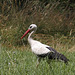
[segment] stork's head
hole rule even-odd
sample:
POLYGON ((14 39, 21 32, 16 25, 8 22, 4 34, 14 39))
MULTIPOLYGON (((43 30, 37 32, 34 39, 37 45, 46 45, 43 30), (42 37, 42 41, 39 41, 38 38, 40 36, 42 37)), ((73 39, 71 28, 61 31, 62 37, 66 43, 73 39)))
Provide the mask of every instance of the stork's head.
POLYGON ((36 31, 37 29, 37 25, 33 24, 31 24, 28 29, 21 38, 21 39, 25 36, 27 36, 25 35, 31 31, 36 31))
POLYGON ((31 30, 36 31, 37 29, 37 25, 33 24, 31 24, 28 29, 28 30, 33 31, 31 30))

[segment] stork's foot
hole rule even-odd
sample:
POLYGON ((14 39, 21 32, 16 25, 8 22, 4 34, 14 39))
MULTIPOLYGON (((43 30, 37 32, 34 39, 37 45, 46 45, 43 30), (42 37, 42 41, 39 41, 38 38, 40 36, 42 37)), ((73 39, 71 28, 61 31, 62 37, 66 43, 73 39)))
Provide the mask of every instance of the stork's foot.
POLYGON ((40 64, 36 64, 37 69, 38 67, 38 65, 40 64))

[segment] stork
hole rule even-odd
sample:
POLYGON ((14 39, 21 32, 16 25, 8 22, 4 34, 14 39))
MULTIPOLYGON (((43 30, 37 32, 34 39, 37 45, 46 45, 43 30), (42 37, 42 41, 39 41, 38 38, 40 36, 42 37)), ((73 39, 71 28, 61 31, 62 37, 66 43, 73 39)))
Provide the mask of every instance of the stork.
POLYGON ((38 60, 37 67, 39 63, 41 59, 41 58, 45 58, 46 57, 51 60, 51 59, 55 59, 65 61, 63 62, 67 64, 69 60, 62 54, 56 51, 56 50, 49 46, 41 43, 41 42, 31 39, 33 38, 31 37, 33 33, 37 30, 37 25, 33 24, 31 24, 28 29, 21 38, 22 39, 25 35, 26 37, 27 33, 31 32, 28 37, 28 41, 31 47, 32 52, 38 57, 37 62, 38 60))

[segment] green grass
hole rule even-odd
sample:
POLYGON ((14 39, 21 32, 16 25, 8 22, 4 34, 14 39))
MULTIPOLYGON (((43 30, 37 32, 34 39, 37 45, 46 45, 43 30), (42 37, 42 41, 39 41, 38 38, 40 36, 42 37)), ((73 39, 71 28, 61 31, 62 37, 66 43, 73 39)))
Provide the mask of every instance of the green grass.
POLYGON ((62 52, 66 57, 67 55, 67 59, 68 57, 70 61, 69 61, 68 65, 66 65, 62 62, 54 61, 52 60, 50 64, 50 66, 46 61, 46 60, 41 61, 41 62, 38 67, 37 69, 36 64, 36 58, 34 54, 29 50, 31 48, 25 48, 25 50, 21 50, 13 48, 14 49, 8 48, 10 49, 6 48, 1 47, 0 50, 0 75, 75 75, 75 52, 70 52, 72 53, 68 52, 64 53, 66 52, 62 52))

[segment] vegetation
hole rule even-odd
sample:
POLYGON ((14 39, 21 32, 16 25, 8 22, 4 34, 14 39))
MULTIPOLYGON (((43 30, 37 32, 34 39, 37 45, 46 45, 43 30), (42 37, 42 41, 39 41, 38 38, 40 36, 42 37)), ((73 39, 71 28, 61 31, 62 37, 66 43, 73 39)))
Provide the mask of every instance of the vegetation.
POLYGON ((42 60, 37 69, 36 64, 37 63, 36 60, 37 60, 34 54, 29 50, 31 48, 27 47, 29 48, 25 48, 25 50, 22 49, 18 50, 20 49, 3 48, 3 46, 0 50, 0 75, 51 75, 49 74, 54 75, 61 75, 59 74, 64 75, 74 75, 75 73, 75 65, 74 67, 75 63, 75 52, 62 52, 63 54, 67 56, 67 58, 71 59, 70 60, 68 64, 69 65, 67 65, 62 62, 57 61, 55 60, 56 61, 52 60, 50 64, 50 65, 45 61, 47 60, 42 60))
POLYGON ((74 53, 75 49, 75 0, 0 0, 0 75, 74 75, 75 73, 75 51, 74 53), (38 25, 38 29, 35 35, 34 34, 34 39, 36 39, 48 45, 49 45, 60 52, 61 53, 62 53, 70 60, 68 64, 69 65, 65 65, 63 62, 59 62, 52 60, 50 64, 50 65, 45 61, 47 60, 41 61, 41 62, 37 69, 36 66, 36 58, 34 54, 30 51, 30 48, 28 44, 27 46, 27 37, 22 40, 20 39, 21 37, 27 29, 28 27, 31 23, 34 23, 38 25))
POLYGON ((37 33, 44 34, 48 34, 53 36, 57 34, 62 35, 69 36, 73 36, 71 37, 75 36, 75 5, 74 0, 38 0, 34 1, 28 0, 0 0, 0 39, 3 44, 13 45, 15 46, 20 45, 18 46, 23 45, 23 44, 26 40, 24 39, 22 43, 21 39, 20 41, 20 38, 26 30, 31 23, 34 23, 38 25, 38 29, 37 33))

